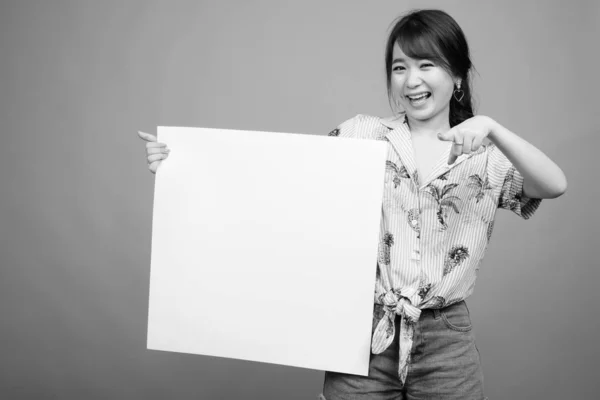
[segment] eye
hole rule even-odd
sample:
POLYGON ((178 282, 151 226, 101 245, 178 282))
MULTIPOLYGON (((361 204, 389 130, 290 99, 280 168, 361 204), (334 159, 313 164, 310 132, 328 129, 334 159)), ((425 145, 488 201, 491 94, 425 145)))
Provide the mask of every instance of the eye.
POLYGON ((402 71, 405 70, 405 67, 400 65, 396 65, 398 66, 393 67, 392 70, 398 72, 398 71, 402 71))
POLYGON ((427 68, 434 67, 434 64, 430 62, 425 62, 421 64, 421 68, 427 68))

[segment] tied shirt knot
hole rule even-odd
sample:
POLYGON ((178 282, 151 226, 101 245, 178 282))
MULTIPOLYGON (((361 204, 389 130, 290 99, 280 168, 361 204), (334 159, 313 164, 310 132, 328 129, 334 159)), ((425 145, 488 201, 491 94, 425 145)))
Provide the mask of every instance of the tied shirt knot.
POLYGON ((418 302, 417 290, 409 288, 404 288, 400 289, 392 289, 379 296, 379 300, 383 306, 385 313, 377 325, 374 331, 371 349, 373 354, 379 354, 385 351, 394 340, 395 332, 395 315, 401 316, 399 339, 399 366, 398 375, 403 385, 404 384, 410 362, 410 354, 412 346, 414 329, 414 325, 419 319, 422 311, 413 304, 418 302))

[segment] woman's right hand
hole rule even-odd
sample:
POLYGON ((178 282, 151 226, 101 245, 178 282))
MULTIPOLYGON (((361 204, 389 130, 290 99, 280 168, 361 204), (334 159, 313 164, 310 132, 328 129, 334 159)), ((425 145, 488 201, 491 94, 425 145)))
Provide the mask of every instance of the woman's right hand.
POLYGON ((166 159, 170 150, 166 146, 166 144, 157 142, 156 136, 151 134, 138 131, 139 137, 147 142, 146 145, 147 161, 149 169, 152 173, 156 173, 156 171, 162 160, 166 159))

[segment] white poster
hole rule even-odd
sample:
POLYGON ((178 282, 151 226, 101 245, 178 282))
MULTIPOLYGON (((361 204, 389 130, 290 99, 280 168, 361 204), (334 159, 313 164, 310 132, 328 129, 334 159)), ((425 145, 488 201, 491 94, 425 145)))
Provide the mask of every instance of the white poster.
POLYGON ((158 169, 155 182, 148 331, 148 349, 216 356, 363 375, 368 373, 376 264, 387 144, 379 141, 282 133, 196 128, 158 127, 158 141, 166 143, 172 152, 158 169))

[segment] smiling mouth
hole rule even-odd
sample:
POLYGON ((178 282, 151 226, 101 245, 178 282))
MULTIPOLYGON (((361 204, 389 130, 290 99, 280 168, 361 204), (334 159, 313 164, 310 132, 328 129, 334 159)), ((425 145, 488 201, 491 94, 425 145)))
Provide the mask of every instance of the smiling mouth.
POLYGON ((412 96, 406 96, 411 104, 417 106, 423 104, 430 96, 431 98, 431 94, 430 92, 427 92, 412 96))

